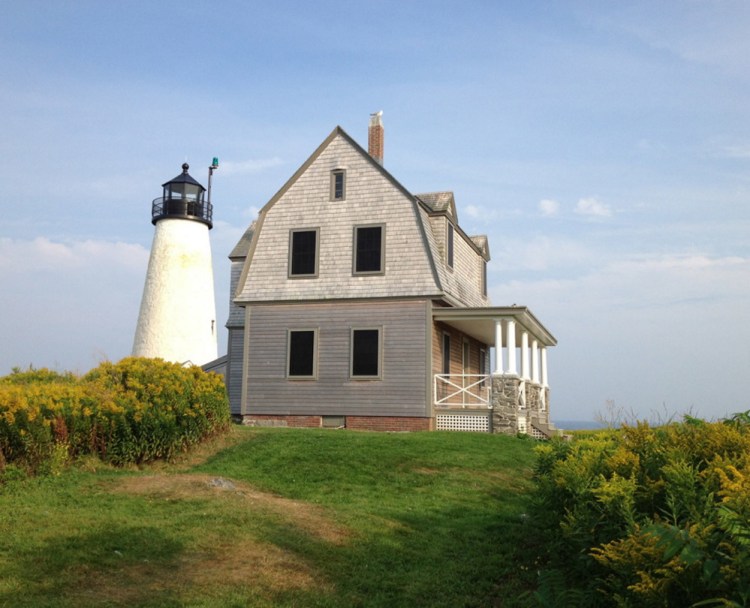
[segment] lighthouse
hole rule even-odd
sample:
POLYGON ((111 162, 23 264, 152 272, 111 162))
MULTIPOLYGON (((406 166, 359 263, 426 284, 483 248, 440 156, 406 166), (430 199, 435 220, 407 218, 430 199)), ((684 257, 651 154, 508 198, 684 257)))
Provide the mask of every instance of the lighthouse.
POLYGON ((210 200, 211 173, 219 164, 216 158, 209 170, 209 198, 204 201, 205 188, 188 174, 189 164, 183 164, 181 174, 162 185, 163 195, 152 202, 152 223, 155 229, 133 348, 133 356, 160 358, 174 362, 201 365, 217 358, 217 330, 211 252, 208 232, 212 227, 212 206, 210 200))

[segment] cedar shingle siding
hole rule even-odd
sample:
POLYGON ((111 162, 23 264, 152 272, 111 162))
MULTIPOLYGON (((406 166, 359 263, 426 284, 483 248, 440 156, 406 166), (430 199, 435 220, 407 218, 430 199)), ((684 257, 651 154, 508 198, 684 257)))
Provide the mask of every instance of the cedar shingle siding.
MULTIPOLYGON (((368 425, 374 428, 396 428, 400 418, 408 429, 432 428, 432 372, 440 369, 439 334, 432 325, 432 306, 486 306, 490 303, 481 291, 482 264, 489 256, 485 237, 468 237, 459 226, 452 192, 412 195, 338 127, 266 205, 231 254, 233 300, 227 325, 229 333, 228 389, 233 413, 261 421, 316 425, 324 423, 321 416, 345 416, 347 426, 368 425), (382 356, 379 378, 361 380, 350 377, 352 329, 380 329, 382 356), (316 331, 316 373, 313 379, 288 378, 288 332, 295 329, 316 331), (357 274, 354 265, 356 227, 382 225, 384 262, 380 272, 357 274), (290 234, 299 230, 317 230, 317 273, 312 277, 290 276, 290 234), (448 221, 455 225, 453 269, 446 267, 446 237, 448 221), (332 189, 334 172, 343 172, 343 190, 339 198, 332 189)), ((460 366, 462 335, 452 330, 453 364, 460 366)), ((480 342, 471 340, 471 368, 478 366, 480 342)))

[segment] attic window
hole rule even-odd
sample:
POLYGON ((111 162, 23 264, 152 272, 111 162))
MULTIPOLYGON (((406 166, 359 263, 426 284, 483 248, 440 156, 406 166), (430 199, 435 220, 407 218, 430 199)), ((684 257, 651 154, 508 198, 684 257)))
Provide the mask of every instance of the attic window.
POLYGON ((331 200, 345 200, 346 191, 345 188, 345 170, 341 169, 336 169, 331 172, 331 200))

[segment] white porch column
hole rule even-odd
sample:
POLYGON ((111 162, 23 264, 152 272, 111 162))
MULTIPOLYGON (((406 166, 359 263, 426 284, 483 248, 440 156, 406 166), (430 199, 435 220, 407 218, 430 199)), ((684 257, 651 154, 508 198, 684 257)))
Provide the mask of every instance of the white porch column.
POLYGON ((521 335, 521 375, 522 379, 526 380, 530 380, 529 359, 529 347, 528 332, 524 330, 521 335))
POLYGON ((511 319, 508 319, 506 325, 507 336, 506 336, 508 356, 508 367, 507 374, 515 376, 518 375, 516 359, 516 337, 515 320, 511 319))
POLYGON ((547 349, 544 345, 540 350, 541 360, 541 383, 544 388, 548 387, 547 358, 547 349))
POLYGON ((503 375, 503 357, 502 334, 502 320, 498 319, 495 319, 495 366, 494 375, 503 375))
POLYGON ((532 382, 539 384, 539 362, 538 341, 535 339, 533 339, 531 344, 532 382))

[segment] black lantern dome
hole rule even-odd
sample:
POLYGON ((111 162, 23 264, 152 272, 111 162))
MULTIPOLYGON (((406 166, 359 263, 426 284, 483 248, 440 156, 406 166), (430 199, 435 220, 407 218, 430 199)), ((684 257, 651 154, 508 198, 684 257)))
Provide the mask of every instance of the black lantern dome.
POLYGON ((204 200, 205 188, 188 174, 189 165, 185 162, 182 166, 182 173, 171 180, 163 184, 163 197, 155 199, 152 204, 152 223, 156 224, 160 219, 187 219, 202 222, 212 229, 212 204, 204 200))

